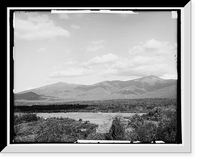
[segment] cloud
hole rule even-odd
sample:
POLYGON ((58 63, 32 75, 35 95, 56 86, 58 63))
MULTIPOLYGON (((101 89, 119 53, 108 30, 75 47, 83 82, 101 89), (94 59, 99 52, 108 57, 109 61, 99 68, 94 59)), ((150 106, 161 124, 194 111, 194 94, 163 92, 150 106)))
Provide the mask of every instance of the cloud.
POLYGON ((61 78, 74 77, 83 76, 87 75, 92 74, 93 70, 91 68, 87 67, 80 66, 80 63, 72 58, 68 58, 70 59, 68 60, 67 61, 57 65, 52 68, 53 72, 51 73, 50 73, 49 77, 52 78, 61 78))
POLYGON ((51 20, 49 19, 48 15, 40 15, 36 13, 28 13, 24 14, 18 13, 15 17, 15 28, 14 33, 15 37, 27 40, 42 40, 52 38, 58 37, 56 36, 69 37, 70 35, 70 33, 66 30, 60 27, 55 25, 55 23, 51 20), (22 17, 23 15, 23 19, 22 17))
POLYGON ((73 25, 72 23, 71 28, 76 29, 80 29, 80 26, 78 26, 74 24, 73 25))
POLYGON ((96 41, 90 42, 86 48, 87 51, 89 52, 93 51, 92 52, 102 49, 104 49, 104 45, 102 44, 106 41, 102 40, 98 40, 100 41, 96 41))
POLYGON ((172 71, 172 67, 170 65, 163 63, 159 63, 161 64, 157 64, 141 65, 137 66, 133 68, 122 70, 124 69, 120 69, 119 71, 119 75, 126 76, 145 76, 152 75, 159 76, 163 76, 165 74, 174 72, 172 71))
POLYGON ((110 53, 107 54, 102 56, 97 56, 91 59, 86 62, 81 63, 80 65, 84 67, 88 67, 94 70, 100 75, 104 77, 115 76, 141 76, 154 75, 159 76, 169 74, 176 74, 175 63, 174 57, 170 61, 168 58, 161 56, 146 55, 139 56, 141 55, 137 55, 129 59, 124 57, 123 57, 110 53))
MULTIPOLYGON (((151 74, 160 74, 156 71, 162 70, 160 71, 165 72, 167 71, 163 69, 169 69, 170 66, 163 65, 163 67, 160 67, 161 62, 165 62, 167 64, 168 62, 163 58, 165 57, 155 56, 140 56, 136 55, 130 59, 123 57, 110 53, 107 54, 102 56, 97 56, 87 61, 80 64, 80 66, 87 67, 89 67, 96 70, 101 76, 132 76, 132 75, 136 76, 141 75, 143 76, 151 74), (152 67, 157 67, 155 68, 152 67)), ((170 62, 169 65, 171 65, 170 62)))
POLYGON ((160 77, 168 75, 176 75, 176 71, 173 67, 168 64, 162 63, 164 64, 151 64, 135 66, 136 65, 127 64, 126 67, 116 67, 118 66, 108 68, 103 70, 101 70, 103 71, 99 74, 106 77, 111 76, 131 76, 131 77, 135 76, 139 77, 151 75, 160 76, 160 77))
POLYGON ((92 52, 99 50, 100 49, 104 49, 104 46, 102 45, 91 45, 93 46, 90 45, 86 47, 86 50, 89 51, 94 51, 92 52))
MULTIPOLYGON (((74 60, 67 62, 65 68, 61 67, 61 69, 56 71, 51 77, 73 77, 87 75, 97 75, 101 77, 129 77, 141 77, 150 75, 154 75, 160 77, 171 78, 169 77, 177 78, 176 60, 174 56, 176 53, 176 44, 172 45, 168 43, 164 42, 159 42, 155 40, 151 40, 144 43, 140 43, 138 46, 134 46, 133 51, 134 49, 134 54, 132 53, 129 55, 117 55, 112 53, 108 53, 101 56, 96 56, 92 58, 87 61, 81 62, 73 62, 74 60)), ((97 41, 92 43, 99 45, 102 41, 97 41)))
POLYGON ((118 75, 119 72, 118 69, 110 68, 108 69, 106 69, 100 72, 99 74, 102 76, 106 77, 112 75, 118 75))
POLYGON ((160 42, 154 39, 152 39, 144 43, 144 48, 154 49, 158 49, 166 47, 168 44, 167 42, 160 42))
POLYGON ((176 76, 177 74, 176 68, 176 64, 174 59, 173 56, 165 56, 161 55, 157 56, 156 54, 146 55, 135 55, 131 58, 129 59, 124 57, 120 57, 116 55, 112 54, 108 54, 101 57, 94 57, 93 59, 89 60, 87 65, 89 65, 93 67, 90 67, 95 69, 95 65, 99 64, 101 65, 99 74, 106 77, 111 76, 136 76, 138 77, 150 75, 161 76, 159 77, 166 76, 176 76))
POLYGON ((65 69, 71 67, 79 65, 78 64, 78 62, 72 59, 69 59, 69 60, 63 63, 57 65, 53 67, 52 66, 52 70, 57 71, 62 71, 62 69, 65 69))
POLYGON ((158 59, 154 57, 142 56, 136 56, 134 57, 128 62, 135 65, 151 64, 156 62, 160 62, 161 61, 159 57, 158 59))
POLYGON ((171 55, 169 54, 174 55, 176 55, 177 51, 176 52, 177 48, 176 44, 172 45, 171 45, 167 42, 161 42, 154 39, 150 39, 152 40, 149 40, 144 43, 140 43, 140 45, 137 45, 130 48, 128 52, 129 54, 134 55, 140 54, 140 55, 144 54, 142 55, 149 55, 154 54, 152 55, 156 54, 159 55, 166 54, 171 55))
POLYGON ((117 68, 117 74, 120 75, 130 75, 141 76, 154 75, 162 77, 169 76, 177 76, 176 64, 176 60, 175 57, 177 54, 177 45, 175 44, 171 45, 167 42, 163 42, 153 39, 152 39, 142 43, 142 42, 138 45, 132 47, 128 52, 132 57, 123 68, 117 68))
POLYGON ((129 50, 129 54, 136 54, 144 52, 144 48, 140 46, 134 46, 129 50))
POLYGON ((97 56, 90 60, 89 63, 90 64, 95 64, 108 63, 113 62, 118 60, 120 58, 118 56, 111 53, 108 53, 108 54, 101 56, 102 57, 97 56))
POLYGON ((101 44, 105 42, 105 40, 96 40, 98 41, 94 41, 91 43, 96 44, 101 44))
POLYGON ((71 17, 67 14, 59 14, 59 18, 62 19, 69 20, 70 18, 71 17))
POLYGON ((43 48, 40 48, 36 51, 39 52, 44 52, 48 49, 41 47, 43 48))
POLYGON ((91 74, 91 73, 94 71, 90 69, 77 67, 78 68, 69 68, 67 69, 54 72, 50 75, 50 78, 62 78, 71 77, 75 77, 87 75, 91 74))
POLYGON ((86 62, 84 62, 80 65, 85 66, 87 66, 101 64, 109 63, 114 62, 120 59, 119 58, 118 56, 111 53, 108 53, 108 54, 101 56, 97 56, 93 58, 86 62))

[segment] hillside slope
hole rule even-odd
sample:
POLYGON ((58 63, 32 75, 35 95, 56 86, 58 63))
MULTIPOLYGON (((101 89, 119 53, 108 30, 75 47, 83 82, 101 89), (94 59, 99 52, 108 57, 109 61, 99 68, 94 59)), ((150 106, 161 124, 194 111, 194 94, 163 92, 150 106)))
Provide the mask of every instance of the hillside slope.
POLYGON ((24 92, 26 93, 19 94, 15 94, 14 98, 16 99, 14 100, 41 100, 44 98, 42 96, 37 94, 33 92, 24 92))
POLYGON ((125 81, 121 81, 117 80, 113 81, 106 81, 98 83, 91 85, 85 85, 71 84, 60 82, 53 84, 33 89, 22 92, 15 94, 15 100, 21 100, 19 99, 30 100, 57 100, 55 99, 64 100, 98 100, 113 99, 136 98, 176 98, 177 85, 177 81, 172 79, 168 80, 162 79, 158 77, 154 76, 149 76, 136 79, 125 81))

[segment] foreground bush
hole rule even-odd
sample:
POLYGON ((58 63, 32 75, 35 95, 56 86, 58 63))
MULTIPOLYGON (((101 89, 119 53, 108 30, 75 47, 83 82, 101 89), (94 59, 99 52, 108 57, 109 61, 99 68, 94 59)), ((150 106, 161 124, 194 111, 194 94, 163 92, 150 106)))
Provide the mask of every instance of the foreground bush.
POLYGON ((102 138, 106 140, 122 140, 139 141, 142 143, 153 143, 157 140, 161 140, 165 142, 166 143, 176 143, 177 126, 177 122, 176 113, 174 110, 167 110, 155 109, 149 113, 148 116, 157 120, 147 120, 146 118, 147 116, 143 117, 144 116, 135 115, 130 118, 128 124, 125 124, 121 117, 117 117, 115 118, 112 123, 109 133, 104 134, 104 138, 102 137, 101 136, 101 140, 102 138))
POLYGON ((176 143, 177 127, 177 116, 176 112, 169 112, 167 113, 168 117, 168 118, 166 117, 161 120, 158 126, 157 134, 157 138, 164 141, 164 142, 169 143, 176 143), (170 113, 170 117, 169 119, 169 115, 170 113))
POLYGON ((66 118, 49 118, 46 120, 42 119, 35 122, 24 123, 16 125, 15 128, 16 137, 15 138, 15 142, 74 142, 78 139, 87 139, 87 136, 92 133, 96 132, 96 129, 98 125, 89 123, 90 122, 84 123, 72 119, 66 118))
POLYGON ((137 135, 137 141, 141 141, 143 143, 151 143, 151 142, 156 140, 157 128, 155 124, 150 122, 145 122, 140 128, 135 130, 135 132, 137 135))
POLYGON ((115 117, 113 121, 110 129, 108 134, 106 134, 106 139, 115 140, 123 140, 125 131, 125 128, 120 117, 115 117))
POLYGON ((36 114, 28 113, 27 114, 19 115, 15 115, 14 118, 14 125, 16 125, 22 123, 30 122, 39 120, 40 118, 39 116, 38 118, 36 114))
POLYGON ((105 133, 98 133, 94 132, 96 133, 92 133, 87 136, 87 140, 106 140, 105 134, 106 135, 105 133))
POLYGON ((26 114, 22 116, 15 116, 14 123, 15 121, 14 131, 16 135, 14 140, 17 142, 74 142, 79 139, 94 140, 122 140, 139 141, 142 143, 150 143, 156 140, 161 140, 167 143, 176 143, 177 127, 177 115, 175 109, 166 109, 156 108, 151 110, 148 114, 143 116, 135 115, 130 118, 125 119, 120 117, 115 117, 110 128, 108 133, 97 133, 95 129, 99 126, 88 121, 82 121, 82 119, 76 120, 68 118, 49 118, 46 120, 42 118, 38 118, 35 114, 26 114))
POLYGON ((146 121, 142 117, 138 115, 134 115, 130 120, 128 124, 128 128, 129 127, 131 131, 130 131, 128 136, 125 138, 128 138, 132 140, 133 141, 139 141, 143 143, 149 143, 153 141, 155 141, 157 132, 157 127, 155 123, 146 121))

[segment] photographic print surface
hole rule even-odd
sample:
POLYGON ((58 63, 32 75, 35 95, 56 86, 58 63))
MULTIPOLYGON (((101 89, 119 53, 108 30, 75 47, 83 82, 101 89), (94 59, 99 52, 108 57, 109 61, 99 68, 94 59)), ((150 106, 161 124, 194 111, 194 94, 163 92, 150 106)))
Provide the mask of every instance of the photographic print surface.
POLYGON ((14 31, 14 99, 13 122, 10 127, 13 128, 12 143, 108 143, 112 144, 117 143, 143 144, 170 143, 176 144, 181 143, 178 134, 179 127, 177 117, 182 115, 177 112, 178 106, 177 88, 178 82, 178 51, 178 26, 178 16, 177 11, 136 11, 129 13, 124 12, 116 13, 64 13, 33 11, 15 11, 13 15, 14 31))

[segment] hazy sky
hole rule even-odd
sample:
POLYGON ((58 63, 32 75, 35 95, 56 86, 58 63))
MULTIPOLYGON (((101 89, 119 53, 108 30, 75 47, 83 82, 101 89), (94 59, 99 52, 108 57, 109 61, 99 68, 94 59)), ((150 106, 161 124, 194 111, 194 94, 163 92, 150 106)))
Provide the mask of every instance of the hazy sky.
POLYGON ((177 52, 177 21, 172 17, 172 12, 138 12, 138 14, 107 14, 103 13, 61 14, 46 12, 15 12, 14 46, 14 87, 16 92, 45 85, 62 81, 67 83, 88 84, 93 84, 101 81, 110 80, 127 80, 149 75, 154 75, 163 78, 176 78, 177 76, 175 56, 177 52))

